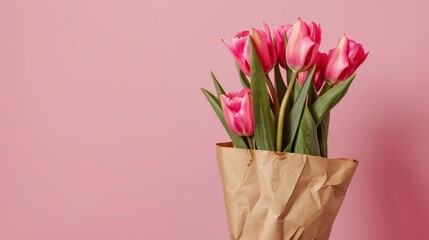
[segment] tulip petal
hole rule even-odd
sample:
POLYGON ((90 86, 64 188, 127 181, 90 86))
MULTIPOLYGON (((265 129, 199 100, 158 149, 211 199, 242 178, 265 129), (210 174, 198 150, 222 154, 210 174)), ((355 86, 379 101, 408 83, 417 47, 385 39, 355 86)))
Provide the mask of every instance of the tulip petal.
POLYGON ((244 31, 236 35, 236 37, 232 40, 232 44, 230 44, 226 41, 222 39, 222 41, 227 48, 229 49, 233 56, 237 64, 240 68, 246 75, 250 76, 250 67, 246 59, 244 54, 246 49, 245 50, 245 46, 248 36, 248 31, 244 31))
POLYGON ((227 99, 227 97, 226 96, 222 94, 220 99, 221 101, 222 110, 224 115, 225 121, 227 125, 234 134, 239 135, 241 134, 241 132, 236 126, 234 118, 234 114, 229 108, 226 103, 227 99))
POLYGON ((240 113, 235 116, 235 122, 237 129, 239 129, 241 133, 242 136, 252 136, 253 134, 253 129, 251 120, 248 116, 244 115, 247 113, 240 113))
POLYGON ((310 69, 314 63, 318 50, 320 37, 320 30, 316 24, 312 23, 311 27, 308 26, 299 18, 295 23, 293 27, 290 39, 286 47, 286 60, 287 64, 292 70, 296 72, 303 71, 310 69))
POLYGON ((238 96, 242 98, 246 97, 248 94, 251 94, 251 90, 249 88, 245 88, 240 91, 238 96))
POLYGON ((306 80, 308 73, 307 71, 302 71, 304 72, 300 72, 298 75, 298 79, 300 86, 303 86, 306 80))
POLYGON ((314 64, 318 53, 319 46, 318 44, 314 44, 308 51, 303 68, 300 70, 305 71, 306 71, 310 69, 314 64))
POLYGON ((272 62, 270 54, 270 48, 274 47, 269 45, 268 36, 263 32, 259 30, 253 29, 252 28, 251 35, 251 36, 254 41, 255 46, 258 54, 265 73, 267 73, 270 69, 273 64, 270 62, 272 62))
MULTIPOLYGON (((245 45, 244 46, 243 57, 246 61, 248 63, 252 62, 251 61, 250 47, 249 40, 250 42, 250 38, 247 38, 247 41, 245 45)), ((249 74, 245 73, 247 76, 250 76, 250 66, 249 68, 249 74)))
MULTIPOLYGON (((275 47, 273 42, 273 38, 271 34, 271 31, 268 25, 264 22, 265 31, 267 35, 267 45, 268 51, 270 58, 270 60, 268 68, 271 70, 277 61, 277 56, 275 47)), ((267 73, 267 69, 264 69, 266 72, 267 73)))
POLYGON ((236 97, 240 97, 240 92, 236 91, 232 91, 234 92, 230 92, 226 94, 226 97, 230 99, 236 97))
POLYGON ((228 99, 226 100, 226 104, 229 109, 234 113, 236 113, 240 111, 241 106, 242 98, 238 97, 233 97, 235 98, 228 99))
POLYGON ((244 121, 238 117, 240 115, 236 115, 235 117, 234 115, 234 125, 237 130, 236 129, 237 133, 236 134, 241 136, 245 136, 246 134, 245 135, 242 125, 241 127, 241 122, 239 121, 244 121))
POLYGON ((346 79, 351 76, 364 61, 368 55, 368 53, 366 53, 358 59, 355 59, 351 64, 343 73, 340 77, 339 80, 341 81, 345 79, 346 79))
POLYGON ((221 107, 221 104, 216 96, 208 91, 202 88, 201 90, 206 97, 209 103, 212 107, 229 136, 234 144, 235 147, 240 148, 244 148, 244 149, 248 148, 242 137, 240 137, 233 133, 228 126, 225 120, 224 114, 221 107))
POLYGON ((252 101, 250 93, 248 93, 242 99, 240 112, 235 116, 236 122, 240 127, 242 131, 244 136, 250 136, 254 134, 254 121, 253 110, 252 101))
MULTIPOLYGON (((318 52, 317 53, 315 60, 316 67, 314 75, 312 80, 316 89, 316 91, 319 91, 323 85, 323 84, 325 80, 324 73, 327 60, 327 54, 318 52)), ((303 86, 306 80, 308 75, 308 71, 303 71, 298 73, 298 80, 301 86, 303 86)))
POLYGON ((326 53, 321 53, 319 52, 316 58, 316 70, 315 74, 313 78, 314 80, 314 84, 317 92, 318 91, 322 88, 322 87, 325 81, 325 72, 326 66, 328 59, 328 57, 326 53))
POLYGON ((285 33, 288 39, 290 36, 292 25, 288 24, 289 25, 280 25, 278 28, 274 27, 275 30, 274 35, 276 41, 276 45, 277 57, 279 64, 284 68, 286 68, 286 57, 285 38, 285 33))
POLYGON ((320 26, 313 22, 312 22, 308 24, 307 25, 309 29, 310 33, 311 34, 309 34, 313 41, 320 45, 321 41, 321 30, 320 26))
MULTIPOLYGON (((352 64, 361 64, 366 58, 367 54, 365 53, 363 48, 361 44, 358 44, 353 50, 349 55, 350 60, 352 64)), ((351 46, 350 49, 352 49, 351 46)))
POLYGON ((348 53, 349 48, 348 41, 347 37, 344 35, 341 39, 338 45, 335 49, 331 50, 329 54, 329 59, 326 68, 326 76, 331 83, 332 84, 336 84, 335 80, 339 80, 342 75, 344 75, 344 71, 350 66, 349 62, 348 53))
POLYGON ((307 70, 302 68, 306 67, 310 67, 311 68, 312 63, 314 63, 315 56, 317 52, 319 45, 312 41, 313 40, 309 37, 307 36, 302 39, 300 39, 300 41, 299 46, 293 46, 296 48, 292 50, 294 51, 287 51, 286 56, 287 54, 287 62, 289 66, 293 69, 297 71, 300 70, 307 70))

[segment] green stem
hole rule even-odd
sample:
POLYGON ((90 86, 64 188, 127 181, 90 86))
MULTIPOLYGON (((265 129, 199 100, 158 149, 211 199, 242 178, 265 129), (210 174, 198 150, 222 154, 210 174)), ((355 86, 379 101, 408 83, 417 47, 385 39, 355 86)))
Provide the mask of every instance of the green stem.
POLYGON ((274 86, 267 73, 266 78, 266 82, 269 89, 270 93, 273 103, 275 119, 278 119, 279 113, 279 104, 277 94, 274 86))
POLYGON ((290 83, 287 87, 287 90, 280 107, 279 116, 277 126, 277 140, 276 144, 277 148, 276 147, 277 151, 281 151, 282 143, 283 131, 283 127, 285 115, 285 112, 287 104, 295 83, 297 76, 298 73, 293 71, 292 74, 291 78, 290 83))
POLYGON ((254 149, 254 145, 253 136, 247 136, 247 138, 249 145, 249 149, 254 149))

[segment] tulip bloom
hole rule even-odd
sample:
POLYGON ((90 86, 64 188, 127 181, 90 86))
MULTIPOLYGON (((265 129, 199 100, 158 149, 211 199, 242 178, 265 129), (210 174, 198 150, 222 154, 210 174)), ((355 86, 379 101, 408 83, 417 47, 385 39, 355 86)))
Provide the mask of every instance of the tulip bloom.
POLYGON ((288 39, 289 39, 292 29, 292 25, 290 24, 286 24, 288 25, 280 25, 279 27, 275 28, 275 32, 274 34, 276 42, 276 44, 277 56, 279 64, 284 68, 286 68, 286 52, 284 38, 285 33, 288 39))
POLYGON ((362 45, 357 43, 343 35, 339 42, 337 47, 329 51, 329 57, 325 73, 327 80, 330 84, 335 84, 345 80, 351 76, 356 70, 364 61, 368 55, 368 51, 366 54, 362 45))
MULTIPOLYGON (((313 80, 316 91, 319 91, 322 87, 325 81, 325 70, 328 59, 328 55, 325 53, 321 53, 319 52, 316 57, 315 63, 316 67, 315 71, 313 75, 313 80)), ((298 75, 298 80, 301 86, 303 86, 308 75, 308 71, 304 71, 306 72, 300 72, 298 75)))
POLYGON ((231 52, 236 62, 242 71, 248 76, 250 76, 250 64, 251 60, 250 51, 250 44, 248 40, 249 36, 252 38, 255 47, 265 73, 266 75, 273 68, 277 61, 277 56, 275 48, 268 25, 264 23, 265 27, 265 32, 261 30, 253 29, 249 32, 250 31, 244 31, 237 34, 235 36, 232 40, 231 44, 226 41, 222 40, 225 45, 231 52))
POLYGON ((225 120, 228 126, 233 133, 240 136, 250 136, 254 135, 254 118, 252 100, 251 93, 251 89, 246 88, 239 92, 231 92, 226 95, 221 94, 220 96, 221 104, 225 120))
POLYGON ((286 49, 286 60, 287 64, 292 71, 296 72, 305 71, 311 68, 314 64, 321 40, 321 32, 320 25, 316 25, 314 22, 308 23, 304 22, 299 18, 292 27, 292 31, 290 35, 286 49))

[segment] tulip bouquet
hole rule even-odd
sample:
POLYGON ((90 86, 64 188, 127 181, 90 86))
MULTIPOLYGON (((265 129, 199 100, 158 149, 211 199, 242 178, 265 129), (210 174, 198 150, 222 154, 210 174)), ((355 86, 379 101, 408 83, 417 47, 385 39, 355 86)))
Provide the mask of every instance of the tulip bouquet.
POLYGON ((240 32, 229 42, 222 40, 234 57, 243 90, 226 93, 212 72, 216 95, 201 89, 233 142, 217 144, 217 153, 220 173, 223 184, 231 239, 258 239, 262 240, 285 239, 328 239, 335 218, 357 166, 357 161, 350 159, 328 159, 328 135, 330 111, 344 97, 356 75, 355 71, 368 56, 361 45, 343 35, 336 47, 327 53, 318 52, 321 41, 321 26, 313 22, 307 23, 299 19, 292 25, 280 25, 272 33, 265 22, 265 31, 255 29, 240 32))
POLYGON ((327 157, 327 141, 330 110, 343 98, 356 75, 355 71, 367 56, 362 46, 344 35, 339 42, 337 47, 329 51, 329 54, 318 52, 321 41, 321 27, 313 22, 307 24, 299 18, 294 25, 282 25, 276 28, 272 37, 269 27, 265 23, 265 31, 255 29, 238 33, 230 43, 223 41, 225 45, 231 52, 238 67, 239 76, 244 89, 239 92, 231 92, 227 95, 212 72, 212 76, 216 89, 217 95, 212 94, 206 90, 202 90, 219 117, 230 137, 235 147, 275 151, 280 151, 302 153, 327 157), (286 84, 281 73, 281 68, 286 70, 286 84), (274 83, 270 80, 269 72, 273 70, 274 74, 274 83))

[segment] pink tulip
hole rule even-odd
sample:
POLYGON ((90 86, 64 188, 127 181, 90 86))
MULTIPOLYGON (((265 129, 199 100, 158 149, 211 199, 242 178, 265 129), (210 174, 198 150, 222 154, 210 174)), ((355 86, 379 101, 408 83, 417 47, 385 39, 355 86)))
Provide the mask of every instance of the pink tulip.
POLYGON ((286 24, 288 25, 280 25, 279 27, 275 28, 275 32, 274 34, 276 42, 277 55, 279 64, 284 68, 286 68, 286 53, 284 39, 284 34, 286 33, 288 39, 289 39, 292 29, 292 25, 290 24, 286 24))
POLYGON ((244 31, 237 34, 235 36, 232 40, 231 44, 226 41, 222 40, 226 47, 230 50, 234 57, 236 62, 242 71, 248 76, 250 76, 250 63, 251 59, 250 52, 250 44, 248 40, 249 35, 253 41, 260 60, 265 73, 268 73, 273 68, 277 61, 277 55, 268 25, 264 23, 265 28, 265 32, 261 30, 253 29, 249 32, 250 31, 244 31))
MULTIPOLYGON (((318 91, 319 91, 323 85, 325 81, 325 70, 328 59, 328 55, 325 53, 321 53, 319 52, 316 57, 315 63, 316 67, 315 71, 313 75, 313 81, 317 92, 318 91)), ((301 86, 304 84, 309 72, 307 71, 303 71, 305 72, 300 72, 298 75, 298 80, 301 86)))
POLYGON ((368 55, 368 51, 366 54, 362 45, 357 43, 343 35, 338 44, 336 48, 329 51, 329 57, 328 62, 326 68, 325 75, 327 79, 330 84, 335 84, 345 80, 351 76, 356 70, 364 61, 368 55))
POLYGON ((316 25, 314 22, 308 23, 303 22, 299 17, 293 26, 292 30, 286 49, 286 60, 287 64, 294 72, 305 71, 309 69, 313 66, 319 47, 321 40, 321 32, 320 25, 316 25))
POLYGON ((233 133, 240 136, 252 136, 254 133, 254 121, 253 108, 252 104, 251 89, 246 88, 239 92, 231 92, 226 95, 221 94, 220 98, 225 120, 228 126, 233 133))

